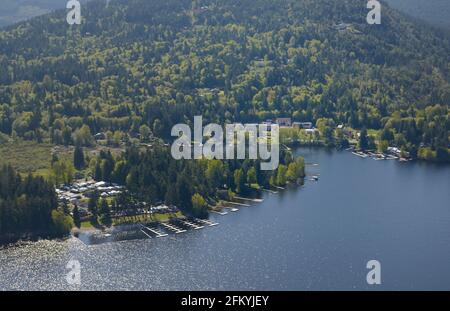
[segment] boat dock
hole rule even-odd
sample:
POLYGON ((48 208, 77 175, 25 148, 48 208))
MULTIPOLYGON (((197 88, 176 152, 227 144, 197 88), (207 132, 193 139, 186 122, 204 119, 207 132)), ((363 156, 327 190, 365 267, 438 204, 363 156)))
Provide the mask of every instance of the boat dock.
POLYGON ((353 152, 351 153, 362 158, 367 158, 368 156, 368 155, 362 152, 353 152))
POLYGON ((268 189, 262 189, 262 190, 270 193, 271 194, 276 194, 279 192, 268 189))
POLYGON ((150 228, 141 224, 141 231, 148 236, 151 237, 145 230, 147 230, 152 233, 157 237, 164 237, 168 235, 168 234, 163 233, 158 230, 154 228, 150 228))
POLYGON ((274 188, 282 190, 285 190, 285 188, 278 186, 273 186, 274 188))
POLYGON ((179 228, 176 226, 172 224, 164 223, 162 221, 161 225, 167 229, 177 234, 181 233, 186 232, 186 230, 179 228))
POLYGON ((241 206, 247 207, 251 207, 250 206, 249 204, 234 202, 230 202, 226 201, 224 202, 229 204, 241 206))
POLYGON ((247 201, 253 202, 260 203, 264 201, 263 199, 257 199, 247 198, 235 196, 234 198, 237 199, 247 201))
POLYGON ((224 216, 228 214, 228 212, 225 212, 212 210, 211 212, 214 213, 218 214, 222 216, 224 216))
POLYGON ((204 226, 198 225, 194 223, 187 220, 183 220, 179 219, 178 221, 182 224, 189 227, 193 228, 194 230, 198 230, 204 228, 204 226))
POLYGON ((152 238, 152 236, 151 236, 141 228, 140 231, 144 234, 149 238, 152 238))
POLYGON ((204 224, 204 225, 212 227, 212 226, 216 226, 219 224, 214 222, 213 222, 209 220, 199 219, 195 218, 197 219, 194 219, 194 221, 204 224))

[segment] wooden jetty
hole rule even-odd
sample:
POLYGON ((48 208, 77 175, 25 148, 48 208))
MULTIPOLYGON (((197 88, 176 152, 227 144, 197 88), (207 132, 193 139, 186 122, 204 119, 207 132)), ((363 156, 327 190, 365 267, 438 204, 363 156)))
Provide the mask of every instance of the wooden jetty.
POLYGON ((226 201, 224 202, 229 204, 241 206, 247 207, 251 207, 250 206, 249 204, 234 202, 230 202, 226 201))
POLYGON ((148 227, 141 224, 141 231, 145 233, 146 235, 150 237, 145 231, 146 230, 147 230, 152 233, 157 237, 164 237, 168 235, 164 233, 163 233, 158 230, 157 229, 148 227))
POLYGON ((273 186, 274 188, 282 190, 285 190, 285 188, 277 186, 273 186))
POLYGON ((271 194, 276 194, 279 192, 268 189, 263 188, 262 190, 270 193, 271 194))
POLYGON ((187 220, 183 220, 179 219, 178 221, 182 224, 189 227, 193 228, 194 230, 198 230, 204 228, 204 226, 201 226, 187 220))
POLYGON ((176 227, 175 225, 162 222, 161 221, 161 225, 167 229, 177 234, 181 233, 186 232, 186 230, 176 227))
POLYGON ((222 216, 229 214, 227 213, 229 212, 225 212, 213 210, 210 212, 218 214, 222 216))
POLYGON ((234 198, 237 199, 247 201, 253 202, 260 203, 264 201, 263 199, 257 199, 247 198, 235 196, 234 198))
POLYGON ((219 224, 214 222, 213 222, 209 220, 207 220, 195 218, 194 221, 201 223, 207 226, 216 226, 219 224))

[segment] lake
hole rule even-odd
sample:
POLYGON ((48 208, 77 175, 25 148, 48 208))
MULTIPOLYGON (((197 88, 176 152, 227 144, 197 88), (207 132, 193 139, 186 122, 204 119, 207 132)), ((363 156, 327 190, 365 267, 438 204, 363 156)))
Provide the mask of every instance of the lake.
POLYGON ((346 151, 331 151, 315 148, 299 148, 297 154, 305 156, 306 162, 317 166, 307 165, 307 174, 320 174, 319 182, 306 180, 304 187, 285 190, 276 194, 265 194, 263 203, 241 208, 238 212, 222 216, 214 214, 210 217, 220 225, 161 238, 141 239, 93 245, 88 245, 75 238, 64 241, 39 241, 0 250, 0 289, 65 290, 329 290, 450 290, 450 167, 416 162, 404 163, 359 158, 346 151), (381 263, 382 284, 374 286, 366 283, 366 263, 373 258, 381 263), (71 258, 81 262, 81 285, 67 285, 66 280, 66 264, 71 258))

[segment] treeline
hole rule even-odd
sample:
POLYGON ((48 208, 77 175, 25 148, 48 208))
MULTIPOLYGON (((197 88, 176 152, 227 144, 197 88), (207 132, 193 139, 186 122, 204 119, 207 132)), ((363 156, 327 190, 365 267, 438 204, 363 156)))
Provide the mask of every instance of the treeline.
MULTIPOLYGON (((442 105, 434 105, 423 109, 411 108, 394 112, 391 117, 382 118, 381 125, 376 135, 369 135, 366 127, 363 127, 360 132, 360 136, 358 139, 358 147, 364 150, 377 150, 381 152, 386 152, 389 146, 394 146, 409 154, 409 157, 438 162, 450 162, 449 142, 450 120, 450 110, 448 106, 442 105)), ((318 130, 315 134, 307 135, 302 131, 295 129, 281 129, 282 142, 289 143, 292 141, 319 142, 327 147, 348 148, 349 142, 342 127, 340 130, 337 123, 331 118, 319 118, 315 124, 318 130)))
POLYGON ((13 137, 63 144, 92 145, 92 134, 109 131, 113 141, 126 140, 141 132, 167 139, 173 125, 201 114, 207 123, 255 122, 281 116, 292 116, 295 120, 316 122, 322 118, 330 119, 336 124, 344 124, 356 129, 392 130, 396 143, 402 143, 411 152, 434 154, 448 147, 448 105, 450 101, 450 41, 448 36, 413 22, 387 7, 383 7, 383 23, 374 27, 366 23, 367 7, 359 0, 334 1, 322 0, 202 0, 154 0, 112 1, 107 7, 103 1, 94 0, 83 12, 83 25, 70 28, 65 21, 66 11, 60 11, 36 18, 0 32, 0 132, 13 137), (408 118, 414 118, 415 129, 398 128, 398 123, 409 123, 408 118), (333 27, 341 22, 349 23, 347 30, 339 31, 333 27), (431 111, 426 107, 437 106, 442 108, 431 111))
POLYGON ((3 165, 0 169, 0 242, 8 242, 17 240, 23 238, 48 237, 60 236, 66 234, 72 227, 72 223, 71 218, 62 211, 58 209, 57 197, 53 185, 46 181, 41 177, 33 177, 31 174, 23 179, 11 166, 3 165))
MULTIPOLYGON (((150 150, 140 151, 136 148, 129 148, 122 155, 115 157, 109 152, 101 151, 97 158, 93 158, 90 165, 93 169, 95 179, 110 182, 114 182, 125 185, 134 198, 153 204, 160 202, 176 205, 185 212, 197 215, 205 215, 207 205, 214 205, 220 199, 229 200, 235 194, 247 194, 262 187, 283 186, 290 182, 294 183, 302 179, 305 175, 303 158, 294 158, 289 151, 282 151, 278 169, 274 171, 260 171, 260 160, 254 160, 175 160, 171 157, 169 148, 157 146, 150 150)), ((130 199, 123 195, 114 204, 125 205, 125 201, 130 199)))

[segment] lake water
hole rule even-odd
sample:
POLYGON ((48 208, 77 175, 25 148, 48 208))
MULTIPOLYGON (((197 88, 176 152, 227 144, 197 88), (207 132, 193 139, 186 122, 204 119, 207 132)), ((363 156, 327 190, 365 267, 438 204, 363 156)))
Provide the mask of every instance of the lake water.
POLYGON ((318 182, 306 181, 305 186, 274 194, 265 194, 263 203, 241 208, 238 212, 222 216, 214 214, 210 217, 220 225, 163 238, 143 239, 93 245, 87 245, 75 238, 63 242, 53 241, 42 241, 0 250, 0 289, 63 290, 170 290, 377 290, 413 290, 450 289, 450 167, 419 163, 404 163, 359 158, 347 152, 302 148, 296 152, 306 157, 306 162, 320 165, 307 167, 308 174, 321 174, 318 182), (366 263, 373 258, 381 262, 382 286, 369 286, 366 282, 366 263), (81 285, 68 285, 66 281, 66 263, 74 258, 81 263, 81 285))

